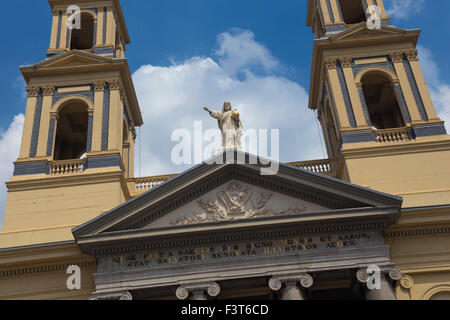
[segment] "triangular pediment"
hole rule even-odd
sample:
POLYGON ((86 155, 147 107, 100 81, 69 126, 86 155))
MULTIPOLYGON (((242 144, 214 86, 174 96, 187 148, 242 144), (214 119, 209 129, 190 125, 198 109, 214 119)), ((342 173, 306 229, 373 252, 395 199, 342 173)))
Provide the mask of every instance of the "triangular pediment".
POLYGON ((379 29, 369 29, 366 23, 360 23, 349 28, 339 33, 330 36, 329 38, 331 41, 344 40, 352 40, 372 38, 376 38, 384 36, 404 35, 409 32, 407 30, 398 28, 391 26, 383 26, 379 29))
POLYGON ((301 214, 303 213, 330 210, 330 208, 320 204, 286 195, 266 188, 260 187, 236 180, 232 180, 210 191, 193 201, 187 203, 181 207, 142 227, 145 228, 159 228, 175 226, 198 224, 212 222, 219 222, 234 221, 264 217, 277 217, 285 215, 301 214))
POLYGON ((34 67, 38 69, 47 68, 60 67, 77 66, 88 65, 111 62, 111 58, 99 56, 91 53, 77 50, 70 50, 72 51, 62 54, 58 55, 35 65, 34 67))
MULTIPOLYGON (((169 233, 178 233, 186 231, 186 227, 205 228, 226 226, 231 228, 237 224, 254 224, 269 223, 273 220, 289 218, 302 219, 310 221, 320 219, 337 219, 350 216, 361 210, 372 210, 378 208, 393 208, 398 211, 402 202, 400 198, 354 185, 332 178, 280 163, 272 163, 272 168, 278 167, 276 174, 270 175, 261 174, 266 166, 255 164, 259 161, 246 153, 243 165, 235 162, 220 164, 219 158, 224 157, 232 151, 195 167, 183 173, 161 185, 74 229, 73 233, 76 239, 101 237, 126 233, 143 232, 161 235, 169 233)), ((244 155, 236 151, 233 156, 240 155, 244 155)))

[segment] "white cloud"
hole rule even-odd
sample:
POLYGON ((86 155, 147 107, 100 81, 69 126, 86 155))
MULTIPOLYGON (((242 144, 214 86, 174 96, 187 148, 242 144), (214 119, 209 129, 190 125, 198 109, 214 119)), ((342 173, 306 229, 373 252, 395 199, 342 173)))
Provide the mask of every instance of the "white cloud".
MULTIPOLYGON (((215 51, 217 61, 212 57, 194 57, 180 64, 164 67, 145 65, 135 72, 133 77, 145 123, 141 130, 141 176, 181 172, 189 166, 175 166, 171 161, 171 150, 177 143, 170 140, 173 130, 180 128, 188 129, 193 136, 194 120, 203 121, 204 130, 217 127, 217 123, 202 108, 221 109, 223 102, 229 99, 234 107, 239 109, 245 129, 280 129, 280 161, 289 161, 322 158, 321 144, 314 112, 308 109, 308 93, 303 87, 277 74, 280 65, 267 48, 256 42, 252 33, 247 31, 219 34, 218 41, 219 49, 215 51)), ((139 154, 136 153, 136 175, 139 175, 138 164, 139 154)))
POLYGON ((20 114, 15 116, 10 126, 6 132, 0 132, 0 153, 2 160, 0 163, 0 230, 3 223, 3 218, 4 210, 6 202, 6 196, 7 192, 4 182, 9 180, 13 172, 13 162, 17 159, 19 152, 21 142, 21 138, 24 119, 24 114, 20 114))
POLYGON ((424 76, 431 94, 434 104, 441 119, 445 121, 447 130, 450 134, 450 85, 442 80, 440 74, 440 70, 438 66, 434 60, 432 52, 428 49, 424 47, 418 46, 419 57, 424 76))
POLYGON ((223 33, 218 36, 218 40, 220 48, 214 52, 219 58, 219 62, 221 69, 229 75, 233 75, 253 67, 262 67, 264 71, 268 72, 273 70, 279 66, 279 62, 274 58, 268 49, 254 40, 254 34, 247 30, 234 29, 231 33, 223 33))
POLYGON ((388 16, 392 18, 407 19, 416 14, 421 12, 424 7, 425 0, 389 0, 385 2, 388 16))

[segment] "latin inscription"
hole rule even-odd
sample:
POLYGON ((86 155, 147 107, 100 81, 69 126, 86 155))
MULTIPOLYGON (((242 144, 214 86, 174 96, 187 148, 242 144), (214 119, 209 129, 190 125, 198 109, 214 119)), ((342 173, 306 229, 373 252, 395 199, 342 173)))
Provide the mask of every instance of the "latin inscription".
POLYGON ((290 255, 299 255, 316 251, 346 249, 363 247, 363 243, 373 238, 377 238, 377 235, 372 233, 351 233, 349 234, 326 235, 302 238, 281 239, 252 242, 246 242, 231 244, 226 244, 192 248, 181 248, 170 250, 162 250, 136 254, 132 254, 113 257, 113 267, 121 269, 138 268, 179 264, 208 262, 251 257, 290 255))

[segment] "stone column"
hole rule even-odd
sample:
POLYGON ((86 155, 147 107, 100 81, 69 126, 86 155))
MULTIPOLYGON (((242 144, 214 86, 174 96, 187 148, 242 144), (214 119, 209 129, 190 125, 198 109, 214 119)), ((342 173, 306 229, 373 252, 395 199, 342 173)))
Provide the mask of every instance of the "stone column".
POLYGON ((366 300, 397 300, 394 289, 393 281, 397 281, 401 279, 402 274, 398 268, 393 267, 388 269, 380 270, 380 279, 379 288, 369 289, 368 284, 370 276, 367 271, 367 268, 362 269, 358 270, 357 275, 358 281, 362 283, 365 287, 366 295, 366 300))
POLYGON ((217 297, 220 293, 220 286, 216 283, 210 283, 206 284, 190 285, 184 286, 180 286, 176 291, 176 297, 180 300, 208 300, 209 298, 213 298, 217 297))
POLYGON ((313 279, 309 274, 304 274, 299 276, 294 277, 272 278, 269 281, 269 286, 271 290, 276 292, 280 292, 280 296, 279 296, 281 300, 305 300, 305 297, 303 293, 302 288, 310 288, 313 283, 313 279))

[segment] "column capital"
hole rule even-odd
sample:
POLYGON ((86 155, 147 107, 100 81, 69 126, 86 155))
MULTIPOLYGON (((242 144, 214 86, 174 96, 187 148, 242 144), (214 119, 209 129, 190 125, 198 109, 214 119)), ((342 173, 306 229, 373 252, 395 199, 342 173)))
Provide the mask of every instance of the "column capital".
POLYGON ((336 69, 337 67, 337 60, 339 59, 335 58, 326 58, 324 61, 325 67, 327 70, 330 69, 336 69))
POLYGON ((394 63, 399 63, 403 61, 403 51, 395 51, 397 52, 393 52, 389 53, 389 55, 391 59, 394 63))
POLYGON ((352 67, 352 65, 353 59, 350 57, 340 57, 339 60, 342 66, 342 67, 346 68, 347 67, 352 67))
POLYGON ((108 81, 108 82, 111 90, 121 90, 121 84, 119 80, 112 80, 108 81))
POLYGON ((409 62, 410 61, 417 61, 419 60, 418 55, 418 51, 416 49, 413 49, 406 51, 405 54, 409 62))
POLYGON ((305 273, 306 274, 301 274, 297 276, 277 277, 272 277, 269 281, 269 288, 274 291, 278 291, 282 288, 283 284, 289 283, 293 283, 294 282, 301 285, 304 288, 310 288, 313 284, 313 279, 310 275, 305 273))
POLYGON ((106 85, 106 81, 95 81, 94 84, 94 88, 95 92, 99 92, 104 91, 105 85, 106 85))
POLYGON ((220 293, 221 290, 219 284, 218 284, 214 282, 212 283, 200 284, 188 285, 184 285, 177 288, 176 293, 176 297, 180 300, 186 300, 192 293, 197 292, 199 291, 204 292, 206 291, 209 296, 212 297, 217 297, 220 293))
MULTIPOLYGON (((402 278, 402 274, 400 270, 396 267, 387 267, 389 268, 384 268, 380 269, 382 276, 389 276, 389 278, 393 281, 397 281, 401 279, 402 278)), ((369 268, 362 268, 357 271, 356 276, 357 280, 361 283, 365 284, 368 282, 369 276, 367 269, 369 268)))
POLYGON ((43 95, 46 96, 53 96, 55 89, 55 87, 53 86, 45 86, 41 89, 43 89, 43 95))
POLYGON ((26 87, 28 97, 37 97, 39 93, 40 89, 39 87, 28 86, 27 89, 26 87))
POLYGON ((407 275, 403 275, 400 280, 400 284, 404 289, 408 289, 412 288, 414 284, 414 280, 411 276, 407 275))

